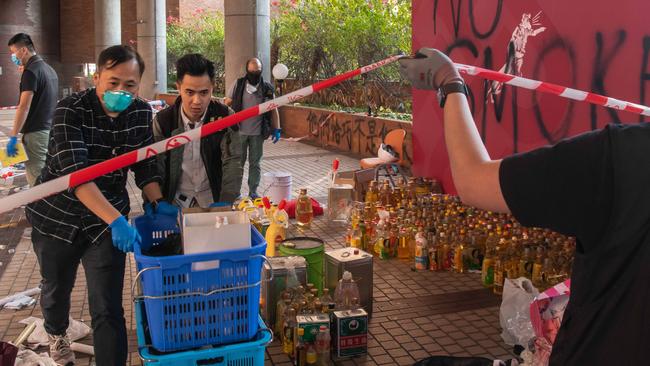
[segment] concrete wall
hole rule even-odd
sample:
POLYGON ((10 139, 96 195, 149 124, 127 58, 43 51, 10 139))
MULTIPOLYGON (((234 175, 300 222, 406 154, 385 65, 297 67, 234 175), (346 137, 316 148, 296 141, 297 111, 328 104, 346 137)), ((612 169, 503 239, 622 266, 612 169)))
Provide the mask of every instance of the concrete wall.
POLYGON ((405 143, 405 158, 411 163, 413 155, 411 132, 412 123, 407 121, 401 121, 378 118, 307 107, 287 106, 280 108, 280 116, 283 133, 286 137, 304 138, 301 142, 308 142, 325 147, 331 147, 356 154, 362 157, 374 157, 386 134, 391 130, 401 128, 407 131, 405 143))

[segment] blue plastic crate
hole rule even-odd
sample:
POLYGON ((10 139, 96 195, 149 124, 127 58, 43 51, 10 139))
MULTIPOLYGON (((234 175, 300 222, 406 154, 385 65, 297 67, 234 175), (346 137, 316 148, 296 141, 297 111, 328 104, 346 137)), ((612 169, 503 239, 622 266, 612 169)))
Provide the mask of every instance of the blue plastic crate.
POLYGON ((228 366, 263 366, 266 346, 273 341, 272 333, 260 318, 258 319, 259 325, 259 330, 253 341, 216 347, 206 347, 199 349, 162 354, 148 347, 150 340, 146 315, 142 303, 135 303, 135 313, 137 328, 138 350, 144 365, 153 365, 164 366, 168 365, 179 366, 213 365, 228 366))
MULTIPOLYGON (((142 288, 142 296, 137 297, 144 299, 153 347, 160 351, 167 352, 199 347, 206 345, 218 345, 252 340, 257 334, 259 326, 258 322, 261 273, 266 244, 264 239, 255 228, 251 226, 252 248, 199 254, 153 257, 142 255, 140 247, 135 245, 135 257, 142 288), (218 261, 218 268, 196 271, 192 271, 192 263, 218 261)), ((134 225, 139 232, 144 243, 159 244, 169 233, 178 232, 176 220, 162 216, 142 216, 134 219, 134 225)))

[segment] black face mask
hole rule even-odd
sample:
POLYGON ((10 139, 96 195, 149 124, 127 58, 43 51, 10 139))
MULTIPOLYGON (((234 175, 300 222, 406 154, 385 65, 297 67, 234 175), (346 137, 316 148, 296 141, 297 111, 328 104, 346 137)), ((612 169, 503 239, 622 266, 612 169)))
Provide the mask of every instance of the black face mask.
POLYGON ((256 71, 250 72, 252 71, 247 71, 246 76, 248 83, 252 85, 257 85, 259 82, 261 78, 261 71, 256 71))

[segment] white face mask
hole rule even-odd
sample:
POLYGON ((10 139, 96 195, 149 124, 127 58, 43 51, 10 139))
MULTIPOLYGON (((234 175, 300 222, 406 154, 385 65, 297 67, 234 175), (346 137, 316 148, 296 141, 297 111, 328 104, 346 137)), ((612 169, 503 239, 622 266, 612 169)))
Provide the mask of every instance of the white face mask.
POLYGON ((257 91, 257 87, 250 85, 247 81, 246 86, 246 90, 249 94, 253 94, 257 91))

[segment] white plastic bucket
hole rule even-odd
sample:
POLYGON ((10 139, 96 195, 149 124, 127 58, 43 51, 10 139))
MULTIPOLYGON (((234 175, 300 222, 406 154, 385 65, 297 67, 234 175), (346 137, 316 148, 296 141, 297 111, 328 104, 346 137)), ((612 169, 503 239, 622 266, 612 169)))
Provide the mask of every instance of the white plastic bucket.
POLYGON ((289 200, 291 199, 292 175, 287 172, 268 172, 263 175, 266 188, 263 195, 268 196, 273 203, 278 203, 284 199, 289 200))

